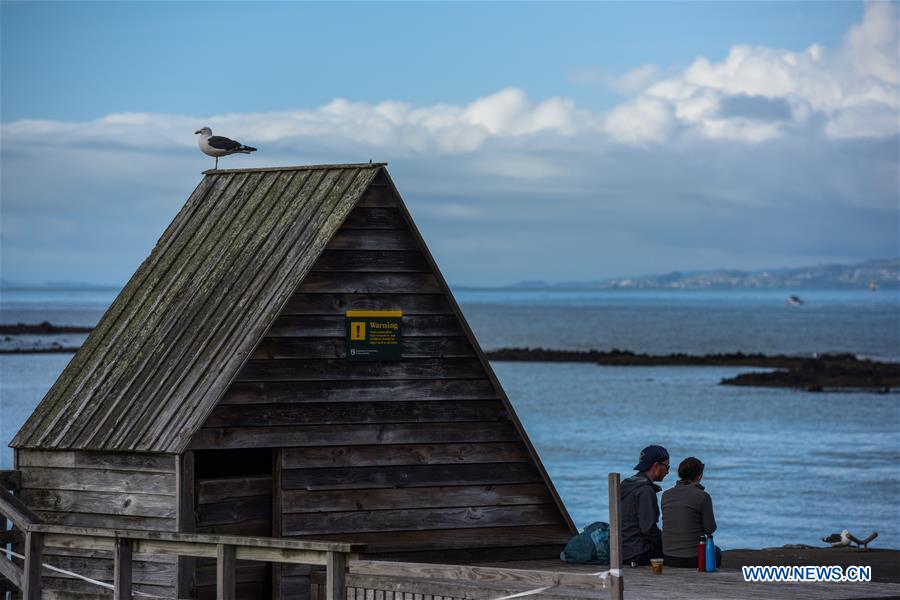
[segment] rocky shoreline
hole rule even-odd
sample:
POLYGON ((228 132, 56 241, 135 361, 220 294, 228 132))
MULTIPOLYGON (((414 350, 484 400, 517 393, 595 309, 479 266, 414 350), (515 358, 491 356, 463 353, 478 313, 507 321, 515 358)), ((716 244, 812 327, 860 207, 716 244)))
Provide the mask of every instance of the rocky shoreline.
POLYGON ((73 354, 78 351, 79 347, 68 346, 64 346, 56 344, 52 344, 49 346, 43 347, 21 348, 0 348, 0 354, 62 354, 69 353, 73 354))
POLYGON ((46 321, 36 324, 0 324, 0 354, 47 354, 70 353, 76 352, 88 334, 93 328, 89 326, 58 326, 46 321))
POLYGON ((810 391, 823 391, 827 389, 854 389, 883 392, 900 387, 900 364, 860 359, 851 354, 827 354, 809 358, 792 356, 737 353, 694 355, 679 353, 663 355, 642 354, 616 349, 609 351, 578 351, 537 348, 505 348, 486 352, 489 360, 523 362, 582 362, 608 366, 731 366, 768 368, 776 370, 741 374, 721 381, 725 385, 733 385, 800 388, 810 391))
MULTIPOLYGON (((809 391, 840 390, 857 390, 885 392, 900 388, 900 364, 861 359, 850 353, 831 354, 809 357, 736 352, 693 355, 682 353, 655 355, 616 349, 607 351, 593 350, 564 350, 563 349, 527 348, 503 348, 486 352, 487 357, 493 361, 530 362, 578 362, 609 366, 706 366, 757 367, 771 370, 745 373, 720 380, 722 385, 799 388, 809 391)), ((62 336, 54 340, 40 340, 37 345, 25 346, 0 347, 0 354, 32 354, 73 353, 77 351, 80 340, 71 338, 71 334, 88 334, 92 327, 54 325, 46 321, 38 324, 0 324, 0 335, 4 335, 4 342, 14 342, 13 336, 62 336)))
POLYGON ((47 321, 44 321, 38 324, 26 324, 22 323, 12 324, 0 324, 0 335, 49 335, 73 333, 90 333, 93 328, 82 326, 62 326, 54 325, 47 321))

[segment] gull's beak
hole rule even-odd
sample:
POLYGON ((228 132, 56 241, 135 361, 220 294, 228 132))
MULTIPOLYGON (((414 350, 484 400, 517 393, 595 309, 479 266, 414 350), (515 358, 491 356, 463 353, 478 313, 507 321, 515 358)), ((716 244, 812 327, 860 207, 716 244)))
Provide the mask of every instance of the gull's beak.
POLYGON ((199 134, 202 132, 199 130, 194 132, 196 133, 194 134, 199 134))

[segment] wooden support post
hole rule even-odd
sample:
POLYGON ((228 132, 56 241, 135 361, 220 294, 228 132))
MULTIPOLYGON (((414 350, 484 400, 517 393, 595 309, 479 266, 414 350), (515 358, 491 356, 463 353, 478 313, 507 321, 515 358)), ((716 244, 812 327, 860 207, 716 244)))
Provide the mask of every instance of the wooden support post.
POLYGON ((115 542, 114 567, 114 596, 115 600, 131 600, 132 596, 132 561, 133 549, 131 540, 121 538, 117 538, 115 542))
POLYGON ((622 564, 621 548, 622 550, 621 529, 620 496, 620 473, 608 473, 609 512, 610 534, 610 566, 611 596, 612 600, 623 600, 624 584, 621 574, 622 564))
MULTIPOLYGON (((272 524, 271 537, 276 538, 282 537, 282 489, 283 449, 273 449, 272 458, 272 524)), ((272 576, 272 585, 273 591, 272 598, 281 599, 290 595, 285 587, 283 574, 285 565, 273 561, 270 565, 272 576)))
POLYGON ((345 600, 346 596, 345 585, 345 580, 347 563, 345 554, 340 552, 332 552, 327 552, 326 565, 326 600, 345 600))
POLYGON ((217 600, 235 600, 235 589, 236 549, 234 545, 217 544, 217 600))
MULTIPOLYGON (((195 502, 194 452, 188 451, 175 459, 177 488, 176 489, 176 507, 177 531, 181 533, 192 533, 196 532, 195 502)), ((176 559, 176 598, 189 598, 193 596, 195 569, 196 562, 194 557, 179 555, 176 559)))
POLYGON ((42 565, 43 535, 39 533, 28 531, 25 537, 25 559, 24 563, 23 600, 40 600, 42 595, 41 578, 42 565))

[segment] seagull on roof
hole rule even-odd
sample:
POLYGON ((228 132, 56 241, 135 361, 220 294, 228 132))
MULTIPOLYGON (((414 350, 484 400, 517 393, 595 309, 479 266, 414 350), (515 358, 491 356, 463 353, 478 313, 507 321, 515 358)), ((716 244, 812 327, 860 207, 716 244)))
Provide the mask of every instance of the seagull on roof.
POLYGON ((200 136, 198 139, 198 145, 201 151, 208 155, 216 158, 215 167, 217 170, 218 158, 220 157, 238 153, 248 154, 258 149, 244 145, 234 140, 221 136, 212 136, 212 130, 208 127, 203 127, 194 133, 200 136))

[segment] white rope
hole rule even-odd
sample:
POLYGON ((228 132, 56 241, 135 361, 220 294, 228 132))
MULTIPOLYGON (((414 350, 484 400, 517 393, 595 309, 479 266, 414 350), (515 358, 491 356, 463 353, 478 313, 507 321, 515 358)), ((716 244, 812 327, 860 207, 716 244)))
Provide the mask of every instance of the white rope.
POLYGON ((507 600, 515 598, 523 597, 528 596, 542 592, 554 586, 546 586, 540 588, 505 596, 494 600, 507 600))
MULTIPOLYGON (((55 572, 72 576, 92 584, 103 587, 114 591, 115 585, 95 580, 74 572, 55 567, 46 563, 42 563, 43 567, 55 572)), ((601 586, 606 589, 606 583, 609 577, 621 577, 621 569, 611 569, 590 574, 597 577, 601 580, 601 586)), ((555 586, 546 586, 494 599, 495 600, 510 600, 516 598, 524 597, 540 593, 555 586)), ((138 596, 152 599, 165 600, 188 600, 155 595, 137 591, 133 591, 132 594, 138 596)), ((15 552, 10 549, 5 549, 6 552, 20 559, 25 560, 24 556, 15 552)))
MULTIPOLYGON (((106 588, 106 589, 115 590, 115 585, 95 580, 80 574, 62 569, 42 562, 42 566, 49 570, 74 577, 89 583, 106 588)), ((133 591, 132 595, 161 600, 183 600, 181 599, 164 596, 159 596, 138 591, 133 591)), ((19 559, 25 560, 26 557, 9 549, 4 550, 19 559)))
POLYGON ((598 577, 601 581, 602 588, 606 588, 607 582, 610 577, 622 577, 622 573, 620 569, 609 569, 609 570, 593 573, 590 575, 598 577))
MULTIPOLYGON (((605 589, 607 586, 607 582, 610 577, 622 577, 621 569, 609 569, 609 570, 588 574, 590 576, 594 576, 599 578, 601 582, 601 587, 605 589)), ((528 596, 540 593, 555 586, 547 586, 527 591, 494 599, 495 600, 509 600, 515 598, 528 596)))

